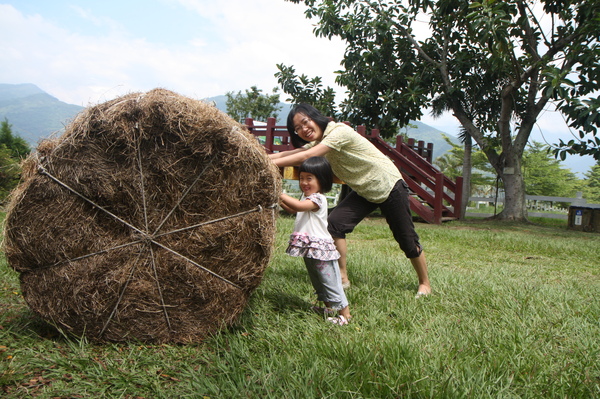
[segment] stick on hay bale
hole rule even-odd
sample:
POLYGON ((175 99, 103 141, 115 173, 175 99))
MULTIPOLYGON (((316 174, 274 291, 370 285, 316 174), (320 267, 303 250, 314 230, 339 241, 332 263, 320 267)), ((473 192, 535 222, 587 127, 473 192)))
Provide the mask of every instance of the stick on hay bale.
POLYGON ((41 142, 36 153, 25 162, 23 182, 15 191, 6 217, 4 249, 10 265, 19 272, 24 297, 33 311, 66 331, 96 340, 195 343, 225 326, 232 325, 245 307, 252 291, 258 286, 271 255, 274 239, 276 204, 281 188, 281 177, 256 140, 239 124, 212 106, 162 89, 132 94, 86 109, 77 117, 60 138, 41 142))

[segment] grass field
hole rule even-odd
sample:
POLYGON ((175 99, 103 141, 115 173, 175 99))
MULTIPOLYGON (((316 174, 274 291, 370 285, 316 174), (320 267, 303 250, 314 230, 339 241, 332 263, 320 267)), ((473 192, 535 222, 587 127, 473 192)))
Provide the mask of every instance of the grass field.
POLYGON ((354 318, 350 325, 342 327, 330 325, 308 310, 314 298, 302 261, 283 254, 294 219, 282 216, 278 221, 277 246, 269 269, 237 326, 196 345, 96 344, 63 336, 30 313, 19 291, 18 276, 3 261, 0 265, 0 396, 11 398, 443 398, 600 398, 600 234, 569 231, 555 221, 548 225, 516 225, 485 221, 450 222, 440 226, 421 224, 416 225, 426 250, 434 293, 426 298, 415 299, 416 275, 398 249, 382 218, 365 220, 349 238, 349 271, 353 286, 347 293, 354 318))

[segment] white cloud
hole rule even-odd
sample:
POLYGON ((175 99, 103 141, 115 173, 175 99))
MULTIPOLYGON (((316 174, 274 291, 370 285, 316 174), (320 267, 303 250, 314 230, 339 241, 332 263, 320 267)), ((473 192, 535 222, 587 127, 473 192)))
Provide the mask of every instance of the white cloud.
POLYGON ((127 29, 120 24, 114 20, 110 18, 106 17, 101 17, 94 15, 91 11, 75 5, 70 6, 79 17, 85 21, 91 22, 94 26, 101 27, 107 27, 110 31, 119 32, 119 31, 123 32, 127 29))
MULTIPOLYGON (((25 15, 11 5, 0 5, 0 48, 4 57, 0 70, 4 83, 33 83, 63 101, 81 105, 100 102, 128 92, 149 90, 155 87, 162 87, 199 98, 208 97, 246 89, 254 84, 267 93, 277 85, 275 77, 277 62, 295 66, 298 73, 323 77, 325 85, 335 86, 333 70, 338 70, 344 47, 341 43, 317 38, 313 35, 310 21, 304 18, 303 7, 278 0, 243 1, 237 0, 205 1, 182 0, 178 2, 198 14, 198 22, 203 24, 203 36, 190 37, 188 41, 174 46, 151 42, 143 38, 135 37, 115 21, 82 8, 77 8, 77 14, 91 25, 108 28, 104 34, 76 33, 50 22, 39 15, 25 15)), ((176 21, 170 25, 148 28, 169 30, 177 28, 176 21)))

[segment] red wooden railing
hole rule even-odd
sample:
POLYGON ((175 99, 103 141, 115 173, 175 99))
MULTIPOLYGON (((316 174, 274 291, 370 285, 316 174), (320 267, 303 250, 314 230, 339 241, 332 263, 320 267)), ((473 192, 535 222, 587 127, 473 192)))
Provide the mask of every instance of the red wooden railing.
MULTIPOLYGON (((440 224, 445 220, 456 219, 460 218, 460 206, 462 195, 462 178, 458 177, 456 182, 451 180, 433 166, 431 160, 433 148, 432 144, 424 146, 423 142, 419 142, 415 145, 414 140, 409 140, 406 144, 399 135, 395 149, 381 138, 378 130, 374 129, 367 135, 365 126, 360 126, 355 130, 370 141, 381 151, 391 159, 401 172, 412 193, 410 197, 411 209, 428 223, 440 224)), ((248 118, 245 122, 248 129, 257 138, 269 153, 293 149, 286 126, 277 126, 275 118, 268 118, 266 124, 256 125, 252 119, 248 118)))

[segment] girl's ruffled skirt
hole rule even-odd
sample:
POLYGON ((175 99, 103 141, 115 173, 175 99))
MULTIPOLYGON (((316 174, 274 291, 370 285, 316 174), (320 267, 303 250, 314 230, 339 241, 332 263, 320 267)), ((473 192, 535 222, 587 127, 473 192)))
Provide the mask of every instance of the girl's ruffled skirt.
POLYGON ((334 260, 339 259, 340 255, 335 246, 333 239, 328 239, 308 236, 307 234, 295 233, 290 236, 289 244, 286 253, 292 256, 305 257, 322 260, 334 260))

